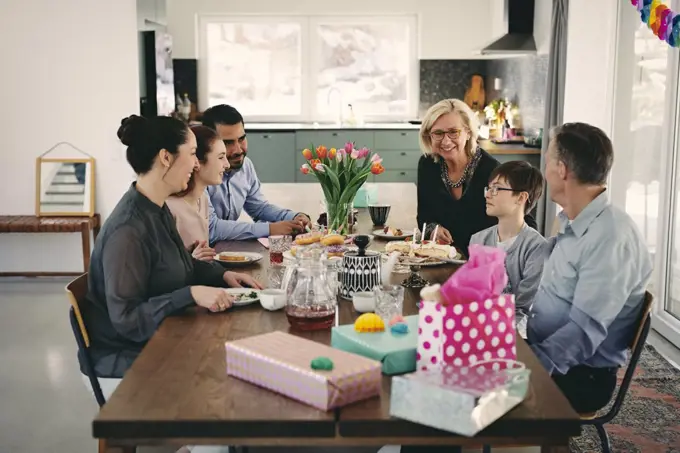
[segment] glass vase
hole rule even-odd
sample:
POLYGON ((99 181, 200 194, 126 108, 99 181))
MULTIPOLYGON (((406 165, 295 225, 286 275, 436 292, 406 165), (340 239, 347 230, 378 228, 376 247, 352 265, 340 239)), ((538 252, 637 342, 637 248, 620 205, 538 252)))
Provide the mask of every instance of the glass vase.
POLYGON ((350 233, 350 217, 352 214, 352 203, 336 203, 326 200, 327 219, 327 223, 329 231, 333 231, 339 234, 346 235, 350 233))

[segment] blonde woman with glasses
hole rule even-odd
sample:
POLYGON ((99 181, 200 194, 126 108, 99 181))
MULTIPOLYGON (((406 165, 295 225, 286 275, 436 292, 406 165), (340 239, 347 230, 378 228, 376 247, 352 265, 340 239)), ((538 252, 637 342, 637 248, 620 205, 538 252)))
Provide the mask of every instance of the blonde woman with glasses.
MULTIPOLYGON (((484 189, 487 185, 492 172, 500 163, 489 154, 478 146, 478 120, 474 113, 463 101, 456 99, 447 99, 437 103, 428 110, 422 123, 420 131, 420 143, 423 154, 418 165, 418 225, 427 224, 427 232, 431 235, 437 225, 437 241, 452 244, 467 256, 471 235, 497 224, 497 218, 486 215, 486 203, 484 189)), ((529 214, 525 220, 530 227, 536 228, 536 221, 529 214)))

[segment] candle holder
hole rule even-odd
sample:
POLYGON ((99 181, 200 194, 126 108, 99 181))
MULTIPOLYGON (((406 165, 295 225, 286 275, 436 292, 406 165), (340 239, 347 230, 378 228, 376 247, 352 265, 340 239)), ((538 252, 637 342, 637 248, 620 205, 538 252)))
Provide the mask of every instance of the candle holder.
POLYGON ((415 265, 411 265, 410 268, 411 273, 409 275, 401 284, 403 286, 407 288, 422 288, 431 284, 428 281, 418 274, 421 268, 420 266, 415 265))

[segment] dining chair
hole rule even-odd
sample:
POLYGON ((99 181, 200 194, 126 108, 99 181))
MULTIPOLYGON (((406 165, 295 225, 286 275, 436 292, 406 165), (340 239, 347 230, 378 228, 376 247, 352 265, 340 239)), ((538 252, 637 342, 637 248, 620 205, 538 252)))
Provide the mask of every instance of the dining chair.
POLYGON ((641 313, 638 321, 638 325, 629 347, 631 351, 631 356, 624 375, 615 398, 612 405, 606 413, 598 416, 597 413, 588 413, 580 414, 582 426, 594 426, 597 431, 600 441, 603 453, 611 453, 611 447, 610 440, 604 425, 609 422, 617 416, 621 408, 633 378, 635 370, 647 339, 651 324, 651 312, 653 304, 653 294, 646 292, 641 313))
POLYGON ((81 306, 87 303, 86 298, 88 290, 88 274, 84 273, 71 282, 66 287, 66 292, 71 306, 69 310, 69 318, 71 327, 77 344, 79 357, 83 364, 87 376, 89 380, 96 400, 100 407, 104 405, 106 401, 101 388, 100 384, 94 371, 94 365, 91 358, 89 350, 90 344, 89 336, 81 314, 81 306))
MULTIPOLYGON (((635 333, 629 346, 631 352, 631 356, 626 368, 625 373, 613 403, 609 410, 599 417, 597 412, 580 414, 581 422, 581 426, 594 426, 597 431, 603 453, 611 453, 611 446, 609 437, 604 426, 617 416, 621 408, 630 385, 641 354, 643 350, 651 325, 651 312, 653 305, 653 295, 647 291, 644 298, 642 311, 639 316, 635 333)), ((487 445, 483 445, 483 453, 491 453, 491 447, 487 445)))
MULTIPOLYGON (((87 303, 86 297, 88 290, 88 274, 85 273, 71 282, 66 287, 66 292, 70 303, 69 314, 70 323, 78 348, 78 354, 83 364, 97 402, 100 407, 104 405, 106 401, 99 381, 94 371, 94 365, 89 352, 90 342, 88 332, 81 314, 80 308, 87 303)), ((103 439, 99 439, 99 453, 103 453, 107 451, 106 441, 103 439)), ((241 447, 240 451, 237 447, 229 446, 230 452, 243 453, 247 453, 247 447, 241 447)), ((121 453, 135 453, 135 447, 125 447, 121 449, 121 453)))

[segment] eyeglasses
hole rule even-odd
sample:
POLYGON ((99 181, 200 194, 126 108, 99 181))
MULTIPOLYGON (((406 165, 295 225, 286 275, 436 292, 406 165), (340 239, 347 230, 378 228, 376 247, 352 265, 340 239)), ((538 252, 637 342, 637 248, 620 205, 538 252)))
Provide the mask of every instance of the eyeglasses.
POLYGON ((451 129, 447 131, 438 130, 434 131, 429 134, 432 140, 436 142, 442 141, 445 135, 452 140, 458 139, 462 131, 461 129, 451 129))
POLYGON ((489 193, 492 197, 497 195, 499 191, 504 191, 517 192, 516 190, 509 188, 500 187, 496 186, 493 186, 489 187, 484 187, 484 196, 487 196, 489 193))

